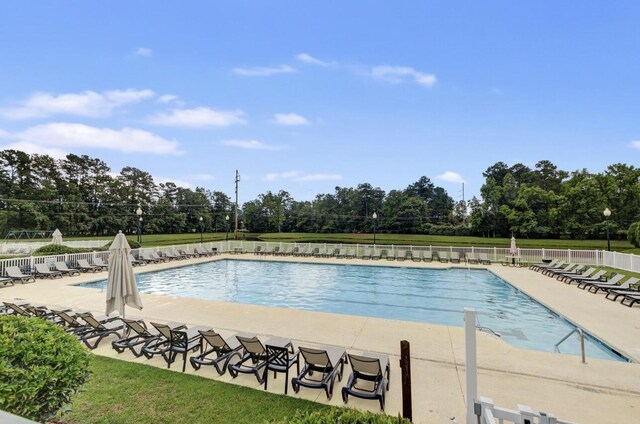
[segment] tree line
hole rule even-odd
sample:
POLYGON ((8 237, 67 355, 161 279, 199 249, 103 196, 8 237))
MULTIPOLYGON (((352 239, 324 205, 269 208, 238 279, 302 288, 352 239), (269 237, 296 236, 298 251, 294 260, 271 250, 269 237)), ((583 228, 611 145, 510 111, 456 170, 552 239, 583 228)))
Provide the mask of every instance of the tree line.
MULTIPOLYGON (((443 189, 424 176, 402 189, 385 191, 368 183, 359 184, 355 187, 335 187, 335 192, 319 194, 311 201, 296 201, 287 191, 267 192, 239 206, 241 230, 255 232, 371 232, 375 229, 379 232, 414 233, 449 235, 515 236, 537 238, 603 238, 608 224, 614 237, 624 237, 630 225, 640 219, 640 169, 624 164, 613 164, 601 173, 590 173, 586 169, 570 172, 559 170, 551 161, 543 160, 531 168, 519 163, 510 166, 502 162, 491 165, 485 172, 480 198, 456 201, 443 189), (607 221, 603 214, 606 207, 613 212, 607 221)), ((15 150, 2 150, 0 154, 0 231, 60 228, 66 235, 111 235, 120 230, 134 234, 140 221, 135 212, 138 207, 143 211, 143 233, 168 233, 233 231, 234 204, 224 192, 198 187, 194 189, 179 187, 172 182, 156 183, 149 173, 134 167, 124 167, 117 175, 100 159, 70 154, 58 161, 46 155, 30 154, 15 150)))

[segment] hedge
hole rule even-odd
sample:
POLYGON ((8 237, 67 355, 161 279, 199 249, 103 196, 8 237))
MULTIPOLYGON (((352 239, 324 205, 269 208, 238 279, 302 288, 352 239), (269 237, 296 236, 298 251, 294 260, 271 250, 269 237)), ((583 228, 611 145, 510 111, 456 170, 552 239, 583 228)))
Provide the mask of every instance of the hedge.
POLYGON ((347 408, 334 408, 326 410, 321 410, 313 412, 303 411, 298 411, 295 416, 281 420, 272 421, 271 424, 410 424, 409 420, 399 417, 394 417, 387 415, 361 411, 347 408))
POLYGON ((42 319, 17 316, 0 316, 0 409, 27 418, 43 422, 51 417, 68 402, 89 375, 89 353, 76 338, 64 331, 61 327, 42 319))

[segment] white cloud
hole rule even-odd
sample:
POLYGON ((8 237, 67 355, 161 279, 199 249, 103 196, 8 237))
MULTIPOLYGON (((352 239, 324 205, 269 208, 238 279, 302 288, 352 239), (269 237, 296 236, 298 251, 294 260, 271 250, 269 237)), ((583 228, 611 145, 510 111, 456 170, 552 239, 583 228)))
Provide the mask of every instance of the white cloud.
POLYGON ((151 57, 152 55, 152 49, 144 47, 138 47, 135 52, 136 57, 137 56, 144 57, 151 57))
POLYGON ((294 113, 283 113, 279 114, 274 114, 274 123, 281 125, 289 126, 308 125, 309 121, 304 117, 298 114, 294 113))
POLYGON ((0 116, 9 119, 23 119, 47 117, 52 115, 61 114, 88 117, 101 117, 110 115, 113 110, 124 105, 138 102, 156 95, 149 89, 141 90, 129 89, 105 91, 100 93, 88 90, 80 93, 69 93, 57 95, 41 92, 32 95, 15 107, 0 109, 0 116))
POLYGON ((633 141, 630 143, 630 147, 640 150, 640 140, 635 140, 637 141, 633 141))
POLYGON ((179 97, 175 95, 169 94, 168 94, 158 97, 158 103, 160 103, 167 104, 176 101, 178 101, 179 97))
POLYGON ((460 184, 465 182, 461 175, 455 172, 451 171, 447 171, 442 174, 436 177, 439 180, 451 183, 456 183, 460 184))
POLYGON ((318 59, 313 57, 312 56, 305 53, 301 53, 296 56, 296 59, 302 62, 321 66, 326 67, 330 65, 329 63, 318 59))
POLYGON ((378 79, 391 83, 399 83, 403 81, 407 78, 413 79, 418 84, 427 87, 432 87, 437 81, 435 74, 429 74, 418 71, 411 67, 391 66, 376 66, 371 69, 371 76, 378 79))
POLYGON ((166 126, 185 127, 199 128, 210 127, 226 127, 231 125, 247 123, 244 118, 244 112, 240 110, 220 111, 204 107, 190 109, 174 109, 169 113, 160 113, 152 116, 147 120, 153 124, 166 126))
POLYGON ((6 150, 10 149, 17 150, 30 154, 35 154, 46 155, 50 156, 55 159, 64 159, 68 153, 63 150, 55 147, 47 147, 29 142, 20 141, 18 142, 12 143, 5 145, 0 146, 0 150, 6 150))
POLYGON ((154 176, 153 178, 156 183, 161 184, 159 183, 165 184, 169 182, 173 183, 177 186, 185 188, 193 188, 192 184, 187 181, 179 179, 158 176, 154 176))
POLYGON ((245 68, 234 68, 233 71, 235 74, 243 76, 269 76, 279 74, 293 73, 297 71, 296 69, 288 65, 281 65, 277 67, 267 67, 245 68))
POLYGON ((169 140, 147 131, 131 128, 125 128, 118 130, 107 128, 99 128, 77 123, 49 123, 32 127, 9 136, 16 141, 15 145, 20 145, 30 148, 37 148, 41 151, 55 149, 59 152, 71 148, 115 150, 128 153, 135 152, 145 152, 157 154, 179 154, 178 142, 174 140, 169 140))
POLYGON ((342 176, 338 174, 327 174, 323 173, 311 174, 304 174, 297 171, 287 171, 289 172, 275 173, 267 173, 263 179, 267 181, 286 180, 290 180, 303 182, 308 181, 316 181, 337 180, 341 180, 342 176))
POLYGON ((282 150, 286 148, 283 146, 269 145, 264 143, 257 140, 224 140, 220 144, 227 146, 253 150, 282 150))

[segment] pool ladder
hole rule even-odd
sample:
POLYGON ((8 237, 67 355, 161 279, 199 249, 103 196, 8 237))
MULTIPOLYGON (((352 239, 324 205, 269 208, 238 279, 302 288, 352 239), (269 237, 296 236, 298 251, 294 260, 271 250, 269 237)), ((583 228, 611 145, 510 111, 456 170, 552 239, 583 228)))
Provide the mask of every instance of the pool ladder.
POLYGON ((586 364, 585 353, 585 338, 583 330, 580 328, 576 328, 570 332, 565 336, 557 343, 554 346, 556 352, 559 352, 558 346, 566 340, 572 335, 577 332, 580 336, 581 355, 582 359, 582 363, 586 364))

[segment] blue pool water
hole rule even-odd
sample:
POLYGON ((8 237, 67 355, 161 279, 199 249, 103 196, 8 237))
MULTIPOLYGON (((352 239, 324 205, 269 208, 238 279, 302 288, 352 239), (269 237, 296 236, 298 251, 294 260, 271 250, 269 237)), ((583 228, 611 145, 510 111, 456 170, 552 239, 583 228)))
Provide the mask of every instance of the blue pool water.
MULTIPOLYGON (((555 343, 576 327, 488 271, 456 269, 446 270, 368 266, 292 263, 238 260, 221 260, 217 261, 137 275, 140 292, 223 301, 348 314, 458 326, 463 326, 463 308, 468 307, 476 308, 479 326, 487 327, 501 334, 502 339, 517 347, 553 352, 555 343)), ((595 339, 588 336, 586 346, 587 357, 626 360, 595 339)), ((579 337, 575 335, 561 345, 561 353, 579 354, 579 337)), ((80 285, 85 287, 104 288, 105 280, 80 285)))

